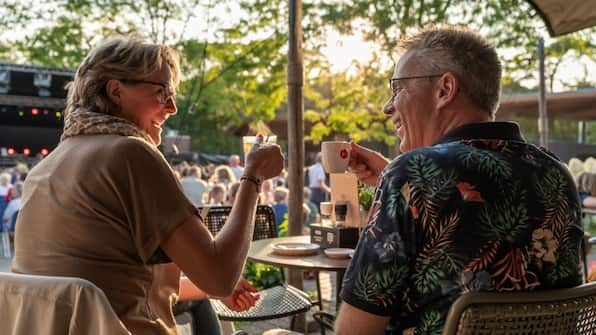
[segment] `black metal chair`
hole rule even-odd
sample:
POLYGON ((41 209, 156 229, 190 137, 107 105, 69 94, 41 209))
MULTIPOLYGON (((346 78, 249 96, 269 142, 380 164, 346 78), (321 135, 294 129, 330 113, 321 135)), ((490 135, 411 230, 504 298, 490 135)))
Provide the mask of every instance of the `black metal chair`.
MULTIPOLYGON (((269 288, 259 292, 260 297, 255 306, 248 310, 243 312, 236 312, 231 310, 220 301, 215 299, 210 301, 213 307, 220 320, 227 321, 257 321, 273 319, 289 316, 295 316, 308 311, 313 304, 306 293, 284 282, 283 285, 269 288)), ((277 229, 275 221, 275 215, 272 207, 267 205, 258 205, 256 213, 253 240, 257 240, 277 237, 277 229)), ((216 235, 223 227, 227 220, 230 214, 231 206, 219 206, 217 207, 211 207, 199 208, 204 223, 212 234, 216 235)), ((295 319, 293 317, 291 327, 293 328, 295 319)))

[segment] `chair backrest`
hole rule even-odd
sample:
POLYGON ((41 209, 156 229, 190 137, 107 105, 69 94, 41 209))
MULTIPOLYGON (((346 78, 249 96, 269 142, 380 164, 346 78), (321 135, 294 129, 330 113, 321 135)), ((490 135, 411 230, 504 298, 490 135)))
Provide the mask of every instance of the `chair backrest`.
POLYGON ((449 311, 442 335, 483 334, 525 334, 596 334, 596 282, 572 288, 527 292, 509 292, 505 293, 487 292, 475 292, 465 294, 458 298, 449 311))
POLYGON ((57 334, 130 335, 111 307, 103 291, 90 282, 81 278, 25 275, 10 273, 0 273, 0 305, 2 309, 0 316, 0 333, 4 335, 38 334, 43 335, 57 334))
MULTIPOLYGON (((256 210, 255 219, 255 227, 254 229, 253 240, 257 240, 277 237, 277 229, 275 221, 275 215, 272 207, 268 205, 258 205, 256 210)), ((215 235, 222 229, 230 214, 232 206, 217 206, 215 207, 205 207, 209 209, 207 215, 203 219, 203 223, 206 224, 211 233, 215 235)), ((199 207, 199 212, 203 213, 203 207, 199 207)))

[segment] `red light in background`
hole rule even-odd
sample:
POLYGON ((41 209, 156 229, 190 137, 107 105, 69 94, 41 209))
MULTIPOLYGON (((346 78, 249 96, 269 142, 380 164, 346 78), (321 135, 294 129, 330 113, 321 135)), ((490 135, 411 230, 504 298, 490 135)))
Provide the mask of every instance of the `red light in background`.
POLYGON ((39 109, 35 108, 34 107, 31 111, 31 112, 33 116, 37 116, 39 113, 39 109))
POLYGON ((13 148, 8 148, 7 150, 7 154, 10 155, 16 154, 15 153, 15 149, 13 148))
POLYGON ((48 149, 44 148, 42 149, 41 150, 41 154, 44 156, 48 155, 49 152, 48 149))
POLYGON ((31 154, 31 150, 28 148, 24 148, 23 150, 23 154, 27 156, 29 156, 31 154))

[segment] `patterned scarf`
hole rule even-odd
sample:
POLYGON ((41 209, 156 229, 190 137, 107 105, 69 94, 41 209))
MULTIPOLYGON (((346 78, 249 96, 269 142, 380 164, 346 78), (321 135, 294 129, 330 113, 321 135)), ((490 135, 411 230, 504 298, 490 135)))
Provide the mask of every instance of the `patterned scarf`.
POLYGON ((64 130, 61 137, 61 141, 67 138, 82 135, 91 135, 106 134, 138 137, 144 139, 153 146, 155 145, 149 135, 144 131, 139 128, 133 123, 125 119, 107 114, 92 112, 84 108, 80 108, 73 111, 69 112, 64 121, 64 130))

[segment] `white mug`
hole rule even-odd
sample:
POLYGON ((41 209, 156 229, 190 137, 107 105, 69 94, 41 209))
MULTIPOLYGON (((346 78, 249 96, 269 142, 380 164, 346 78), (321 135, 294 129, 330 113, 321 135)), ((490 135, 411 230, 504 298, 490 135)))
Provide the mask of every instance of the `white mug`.
POLYGON ((344 173, 347 169, 349 164, 350 156, 350 143, 343 141, 326 141, 322 143, 322 163, 327 173, 344 173))

